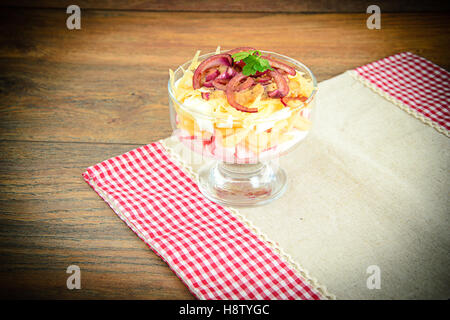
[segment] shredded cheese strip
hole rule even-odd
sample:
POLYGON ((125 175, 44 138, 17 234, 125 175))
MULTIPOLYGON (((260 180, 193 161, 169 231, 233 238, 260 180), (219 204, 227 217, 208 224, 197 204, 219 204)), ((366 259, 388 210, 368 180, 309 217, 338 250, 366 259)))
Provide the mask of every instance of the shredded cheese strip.
POLYGON ((195 55, 190 66, 189 66, 188 70, 195 71, 195 70, 197 67, 199 63, 198 62, 198 58, 200 54, 200 52, 202 51, 198 50, 195 55))

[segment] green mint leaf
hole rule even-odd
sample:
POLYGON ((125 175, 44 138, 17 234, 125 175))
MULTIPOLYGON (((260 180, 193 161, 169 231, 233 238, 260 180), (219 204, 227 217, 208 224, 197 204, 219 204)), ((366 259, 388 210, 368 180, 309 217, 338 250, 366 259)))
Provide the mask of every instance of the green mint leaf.
POLYGON ((258 65, 259 63, 258 57, 251 55, 242 60, 247 64, 254 65, 258 65))
POLYGON ((271 67, 269 61, 266 59, 260 58, 260 65, 265 68, 267 69, 271 69, 271 67))
POLYGON ((247 76, 252 75, 256 73, 252 66, 253 65, 249 65, 247 64, 243 67, 242 72, 243 74, 247 76))
POLYGON ((237 62, 242 60, 245 64, 243 68, 242 73, 247 76, 256 74, 258 71, 263 72, 267 70, 274 70, 270 66, 269 60, 261 58, 261 54, 259 50, 250 50, 248 51, 244 51, 232 54, 233 59, 237 62))
POLYGON ((262 72, 267 71, 265 70, 269 69, 261 64, 257 64, 259 65, 254 65, 254 67, 257 71, 262 72))
POLYGON ((247 51, 243 51, 232 54, 232 57, 236 62, 244 59, 248 57, 248 56, 252 56, 258 54, 260 54, 259 50, 251 50, 247 51))
POLYGON ((232 57, 236 62, 242 60, 246 58, 250 55, 250 52, 242 51, 244 52, 240 52, 233 54, 232 53, 232 57))

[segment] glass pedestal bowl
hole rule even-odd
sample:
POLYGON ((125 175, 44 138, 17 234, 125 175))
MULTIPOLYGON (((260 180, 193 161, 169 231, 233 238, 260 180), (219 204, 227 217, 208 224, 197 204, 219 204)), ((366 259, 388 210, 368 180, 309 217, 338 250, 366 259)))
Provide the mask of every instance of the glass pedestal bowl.
MULTIPOLYGON (((315 77, 305 65, 291 58, 273 52, 261 51, 263 55, 268 55, 292 67, 311 83, 313 88, 312 93, 294 106, 287 106, 269 117, 253 116, 257 113, 248 113, 238 119, 230 115, 218 115, 203 111, 202 102, 195 106, 178 101, 175 94, 175 89, 186 71, 191 64, 192 60, 185 63, 176 69, 168 86, 171 123, 174 130, 173 134, 182 143, 193 151, 215 161, 208 161, 198 172, 200 190, 209 199, 222 205, 231 206, 254 206, 268 203, 280 197, 287 188, 287 179, 285 171, 279 166, 279 157, 285 154, 299 144, 307 135, 312 125, 317 84, 315 77)), ((216 53, 210 53, 198 57, 200 61, 216 53)))

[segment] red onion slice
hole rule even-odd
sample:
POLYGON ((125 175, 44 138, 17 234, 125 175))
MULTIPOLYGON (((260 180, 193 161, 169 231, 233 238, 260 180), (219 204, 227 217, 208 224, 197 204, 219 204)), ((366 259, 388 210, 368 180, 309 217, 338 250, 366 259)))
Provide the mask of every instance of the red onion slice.
POLYGON ((234 77, 237 73, 238 72, 231 67, 230 66, 227 70, 227 73, 230 78, 234 77))
POLYGON ((208 92, 202 92, 201 95, 203 99, 208 100, 209 100, 210 96, 210 93, 208 92))
POLYGON ((208 70, 205 77, 205 81, 207 82, 212 80, 216 78, 220 75, 220 73, 218 69, 213 69, 209 71, 208 70))
POLYGON ((241 61, 236 62, 234 63, 234 67, 237 68, 238 71, 241 71, 246 64, 246 63, 241 60, 241 61))
POLYGON ((268 60, 272 68, 276 68, 282 70, 291 75, 295 77, 296 73, 295 69, 289 66, 288 65, 278 61, 268 56, 263 56, 261 57, 267 60, 268 60))
POLYGON ((255 81, 263 85, 265 85, 271 82, 272 78, 268 76, 260 76, 262 77, 257 77, 256 76, 255 81))
POLYGON ((236 71, 231 67, 228 67, 226 70, 219 75, 218 75, 216 79, 219 80, 226 80, 230 79, 236 75, 236 71))
POLYGON ((194 73, 193 80, 193 88, 198 90, 201 86, 201 80, 203 73, 207 70, 211 68, 216 67, 221 65, 230 66, 232 65, 233 61, 230 55, 228 54, 218 54, 210 57, 201 62, 200 64, 197 68, 194 73))
POLYGON ((212 82, 213 85, 216 89, 224 91, 226 90, 227 83, 226 82, 222 80, 214 79, 212 82))
POLYGON ((248 108, 237 103, 235 97, 235 93, 240 85, 241 81, 247 78, 248 77, 242 74, 243 73, 239 73, 234 77, 233 77, 227 85, 226 88, 226 94, 228 102, 228 103, 236 109, 240 111, 252 113, 258 112, 258 108, 248 108))
POLYGON ((272 98, 276 98, 276 97, 280 98, 286 96, 289 92, 289 87, 285 77, 275 70, 269 70, 268 75, 272 77, 277 85, 277 89, 273 91, 268 92, 268 95, 272 98))
POLYGON ((249 88, 254 85, 255 82, 253 78, 249 77, 246 80, 237 87, 236 91, 241 92, 239 91, 243 91, 249 88))
POLYGON ((286 107, 290 106, 288 104, 289 101, 296 100, 300 100, 302 102, 306 102, 308 98, 304 96, 300 96, 296 97, 284 97, 280 99, 284 106, 286 107))
MULTIPOLYGON (((244 82, 240 83, 236 89, 236 91, 243 91, 249 88, 254 85, 255 82, 254 79, 253 79, 249 77, 244 82)), ((216 89, 225 91, 228 81, 215 78, 212 82, 212 84, 216 89)))
POLYGON ((213 81, 215 80, 211 80, 211 81, 204 82, 203 85, 205 87, 209 88, 213 88, 214 86, 213 81))
POLYGON ((257 72, 253 75, 251 76, 254 77, 259 77, 264 75, 268 73, 266 72, 270 71, 268 70, 262 72, 258 71, 255 71, 257 72))

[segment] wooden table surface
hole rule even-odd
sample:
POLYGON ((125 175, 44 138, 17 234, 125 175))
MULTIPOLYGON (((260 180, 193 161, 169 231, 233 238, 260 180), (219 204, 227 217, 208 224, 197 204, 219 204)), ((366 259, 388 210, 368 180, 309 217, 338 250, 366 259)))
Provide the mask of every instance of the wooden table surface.
MULTIPOLYGON (((83 180, 81 174, 89 166, 111 157, 170 135, 167 88, 168 70, 191 58, 197 49, 207 52, 215 50, 217 45, 227 48, 250 46, 282 53, 302 61, 312 69, 319 81, 324 80, 356 67, 398 52, 409 51, 420 55, 450 70, 449 47, 450 15, 446 13, 382 13, 382 30, 367 30, 365 7, 358 13, 301 13, 304 8, 294 6, 298 12, 285 12, 286 5, 276 12, 247 12, 241 8, 228 7, 223 10, 212 7, 204 12, 199 12, 190 7, 173 10, 148 7, 138 10, 110 9, 82 9, 81 30, 67 30, 65 22, 68 14, 50 0, 45 8, 31 8, 32 2, 23 1, 25 8, 10 0, 11 7, 3 7, 0 13, 0 178, 0 298, 119 299, 193 299, 192 295, 161 259, 154 254, 114 213, 83 180), (81 268, 81 290, 67 290, 66 285, 66 267, 76 264, 81 268)), ((88 8, 92 1, 81 1, 88 8)))

